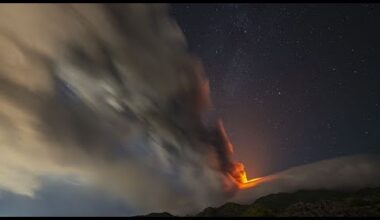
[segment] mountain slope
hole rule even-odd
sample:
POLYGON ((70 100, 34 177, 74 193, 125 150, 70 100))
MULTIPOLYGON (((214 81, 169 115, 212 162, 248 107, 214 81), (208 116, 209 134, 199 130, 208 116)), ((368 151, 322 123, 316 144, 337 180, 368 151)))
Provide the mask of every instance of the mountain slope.
MULTIPOLYGON (((199 217, 219 217, 242 216, 254 217, 265 216, 282 217, 295 216, 306 217, 329 216, 362 217, 380 217, 380 187, 376 188, 369 188, 351 192, 347 192, 323 190, 306 190, 293 193, 281 193, 273 194, 259 198, 253 203, 249 205, 242 205, 234 203, 227 203, 220 207, 216 208, 209 207, 195 216, 199 217)), ((155 214, 155 216, 160 216, 159 214, 155 214)), ((165 213, 166 216, 171 214, 165 213)))

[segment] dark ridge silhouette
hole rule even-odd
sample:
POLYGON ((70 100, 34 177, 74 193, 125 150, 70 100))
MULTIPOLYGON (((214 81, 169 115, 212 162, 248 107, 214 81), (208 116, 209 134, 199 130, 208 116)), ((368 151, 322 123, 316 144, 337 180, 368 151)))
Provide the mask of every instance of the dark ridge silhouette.
MULTIPOLYGON (((245 205, 233 203, 228 203, 216 208, 210 206, 194 216, 197 217, 380 217, 380 187, 374 188, 367 188, 355 191, 310 190, 303 190, 292 193, 279 193, 261 197, 251 204, 245 205)), ((163 213, 153 213, 144 216, 155 217, 175 217, 167 212, 163 213)))

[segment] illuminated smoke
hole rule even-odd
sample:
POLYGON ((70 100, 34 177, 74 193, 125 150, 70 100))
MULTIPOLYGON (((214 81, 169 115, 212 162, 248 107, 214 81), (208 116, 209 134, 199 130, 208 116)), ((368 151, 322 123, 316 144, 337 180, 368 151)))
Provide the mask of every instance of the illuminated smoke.
POLYGON ((112 4, 108 5, 92 4, 1 4, 0 9, 0 56, 1 60, 0 83, 0 147, 2 152, 0 156, 0 188, 23 195, 32 196, 41 188, 41 178, 48 176, 60 176, 77 181, 84 186, 108 192, 124 199, 140 212, 149 211, 170 211, 174 213, 187 213, 222 201, 238 189, 238 185, 230 179, 230 173, 234 171, 235 165, 231 157, 232 147, 220 122, 204 123, 206 114, 211 108, 208 84, 203 72, 201 62, 187 52, 185 38, 175 22, 168 16, 167 6, 159 4, 112 4))

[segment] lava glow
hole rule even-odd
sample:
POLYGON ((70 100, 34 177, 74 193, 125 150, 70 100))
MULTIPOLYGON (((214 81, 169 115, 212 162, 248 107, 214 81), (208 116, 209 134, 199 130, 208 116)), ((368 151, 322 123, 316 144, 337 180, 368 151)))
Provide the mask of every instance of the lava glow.
MULTIPOLYGON (((242 163, 234 162, 233 166, 228 175, 229 179, 240 189, 244 189, 253 187, 262 182, 263 182, 264 178, 263 177, 250 179, 248 180, 244 166, 242 163)), ((234 151, 233 148, 234 148, 227 134, 223 124, 221 120, 219 120, 218 123, 220 134, 222 138, 226 148, 229 155, 232 155, 234 151)))
POLYGON ((235 163, 235 167, 230 176, 232 181, 236 184, 239 189, 244 189, 251 188, 255 186, 263 181, 263 177, 256 178, 250 179, 248 181, 244 165, 241 163, 235 163))

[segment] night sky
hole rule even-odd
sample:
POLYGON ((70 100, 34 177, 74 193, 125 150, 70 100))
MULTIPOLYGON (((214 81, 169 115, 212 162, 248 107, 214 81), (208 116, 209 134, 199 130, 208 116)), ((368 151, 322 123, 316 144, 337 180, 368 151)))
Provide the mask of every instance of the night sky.
POLYGON ((360 154, 379 154, 380 120, 380 59, 379 50, 380 28, 380 5, 346 4, 306 4, 173 4, 171 9, 173 15, 184 32, 188 42, 189 50, 201 58, 210 81, 211 93, 216 110, 223 120, 227 131, 235 147, 236 159, 244 162, 249 176, 258 176, 268 174, 294 166, 345 155, 360 154))

